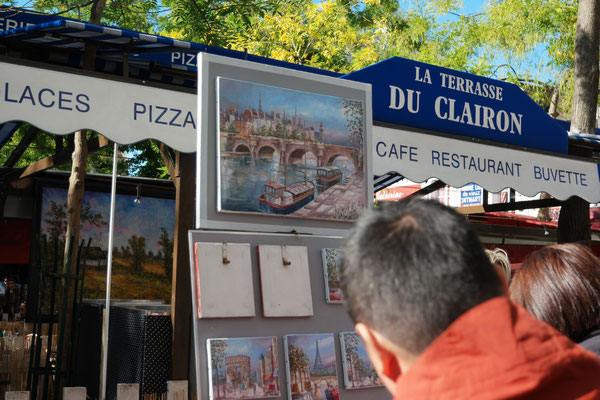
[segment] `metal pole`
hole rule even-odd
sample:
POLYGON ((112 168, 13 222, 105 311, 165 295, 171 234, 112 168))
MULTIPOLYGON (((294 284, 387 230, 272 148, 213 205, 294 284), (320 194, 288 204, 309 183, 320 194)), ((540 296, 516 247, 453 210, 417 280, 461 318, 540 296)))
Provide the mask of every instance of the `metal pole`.
POLYGON ((111 197, 109 223, 108 252, 106 287, 106 296, 105 311, 102 353, 102 382, 100 396, 100 400, 106 400, 107 365, 108 345, 109 326, 110 304, 111 276, 112 274, 112 260, 113 246, 115 205, 116 191, 117 165, 118 157, 118 144, 114 142, 112 178, 111 189, 111 197))

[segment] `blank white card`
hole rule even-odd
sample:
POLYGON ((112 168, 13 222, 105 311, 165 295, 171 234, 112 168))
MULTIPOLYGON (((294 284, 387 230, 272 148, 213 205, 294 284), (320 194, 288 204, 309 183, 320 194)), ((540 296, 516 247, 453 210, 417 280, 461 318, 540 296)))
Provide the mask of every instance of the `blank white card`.
POLYGON ((264 317, 289 317, 312 316, 313 310, 307 248, 302 246, 259 245, 258 250, 262 295, 263 313, 264 317))
POLYGON ((226 243, 210 243, 196 242, 195 247, 195 259, 198 317, 200 318, 252 317, 256 315, 254 297, 250 248, 250 244, 226 243))

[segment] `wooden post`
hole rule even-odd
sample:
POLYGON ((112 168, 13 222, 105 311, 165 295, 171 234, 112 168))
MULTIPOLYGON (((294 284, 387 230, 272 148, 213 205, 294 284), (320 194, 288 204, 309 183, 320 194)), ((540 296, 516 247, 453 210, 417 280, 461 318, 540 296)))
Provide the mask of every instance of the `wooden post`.
POLYGON ((188 231, 193 229, 196 161, 196 154, 176 153, 175 171, 176 175, 173 179, 176 189, 176 199, 174 245, 171 309, 171 314, 173 329, 171 375, 172 380, 188 380, 189 365, 191 302, 191 286, 188 241, 188 231))

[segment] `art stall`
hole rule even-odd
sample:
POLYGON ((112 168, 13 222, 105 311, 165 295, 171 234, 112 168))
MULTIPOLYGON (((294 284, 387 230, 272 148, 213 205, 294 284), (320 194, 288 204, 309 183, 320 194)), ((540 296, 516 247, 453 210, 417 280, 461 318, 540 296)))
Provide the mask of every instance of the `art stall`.
MULTIPOLYGON (((25 22, 0 35, 0 121, 6 131, 14 121, 26 121, 46 131, 63 135, 79 129, 91 129, 120 144, 153 138, 180 152, 182 160, 196 150, 195 171, 181 167, 177 190, 176 233, 189 225, 194 227, 174 250, 178 290, 173 289, 174 331, 174 347, 187 348, 186 307, 191 307, 190 388, 194 399, 386 399, 390 397, 372 367, 344 307, 339 284, 339 261, 344 238, 361 210, 372 205, 374 187, 398 179, 397 174, 419 183, 433 177, 456 188, 474 183, 493 193, 509 186, 529 196, 545 190, 558 202, 575 194, 591 202, 600 201, 598 161, 567 155, 570 139, 567 133, 515 85, 394 57, 346 76, 231 51, 129 31, 61 19, 28 26, 25 22), (85 40, 97 41, 101 73, 66 67, 73 59, 79 67, 85 40), (33 61, 41 48, 52 48, 50 60, 33 61), (178 62, 178 73, 163 74, 170 61, 178 62), (195 193, 182 183, 195 174, 195 193), (187 65, 195 51, 198 69, 187 65), (190 299, 180 285, 191 288, 190 299)), ((21 176, 43 169, 47 161, 20 172, 21 176)))
POLYGON ((371 167, 371 85, 205 54, 198 54, 199 77, 196 228, 190 232, 194 359, 193 390, 200 399, 383 399, 389 397, 373 368, 346 312, 340 287, 339 266, 344 238, 361 209, 372 206, 373 185, 371 167))
MULTIPOLYGON (((393 58, 337 79, 200 54, 196 212, 196 230, 190 231, 195 393, 202 399, 268 398, 319 399, 388 398, 365 354, 340 298, 337 267, 343 240, 361 208, 372 205, 373 174, 387 180, 399 175, 417 183, 438 177, 438 184, 469 188, 478 185, 493 193, 509 187, 532 197, 543 190, 553 196, 553 204, 575 195, 593 203, 600 201, 599 164, 594 160, 568 155, 569 135, 516 85, 399 58, 393 58)), ((543 206, 544 200, 501 205, 508 209, 543 206)), ((484 205, 465 207, 463 213, 482 213, 484 205)), ((414 189, 411 194, 422 194, 424 190, 414 189)))

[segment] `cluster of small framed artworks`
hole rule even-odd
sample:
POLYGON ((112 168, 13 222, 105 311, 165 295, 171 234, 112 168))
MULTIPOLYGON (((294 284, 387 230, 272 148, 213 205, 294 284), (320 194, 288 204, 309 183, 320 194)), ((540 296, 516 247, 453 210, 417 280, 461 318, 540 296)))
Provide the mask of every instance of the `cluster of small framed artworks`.
MULTIPOLYGON (((280 384, 280 361, 278 351, 278 338, 274 336, 262 337, 230 338, 207 339, 210 400, 241 399, 263 399, 280 397, 283 390, 280 384)), ((309 399, 340 400, 337 368, 338 364, 335 349, 335 338, 333 333, 319 333, 315 334, 283 335, 288 400, 304 400, 309 399)), ((339 332, 342 357, 344 384, 345 389, 357 389, 383 386, 380 381, 366 353, 363 342, 355 332, 339 332)))
MULTIPOLYGON (((251 255, 251 246, 247 243, 218 243, 194 242, 197 297, 197 318, 231 318, 256 316, 251 255)), ((256 245, 258 260, 260 284, 262 299, 262 313, 264 317, 304 317, 313 316, 312 295, 307 246, 267 245, 256 245)), ((341 260, 341 250, 333 248, 322 248, 323 269, 325 280, 325 300, 329 303, 343 303, 343 298, 340 283, 339 267, 341 260)))

